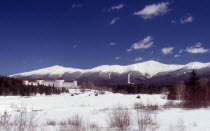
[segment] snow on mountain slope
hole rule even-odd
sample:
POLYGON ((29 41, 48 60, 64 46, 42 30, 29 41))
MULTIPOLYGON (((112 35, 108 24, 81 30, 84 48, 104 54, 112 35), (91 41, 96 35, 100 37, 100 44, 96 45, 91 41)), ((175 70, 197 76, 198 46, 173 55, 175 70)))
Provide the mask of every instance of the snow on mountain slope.
POLYGON ((74 68, 68 68, 56 65, 57 66, 54 66, 50 67, 37 70, 23 73, 15 74, 16 75, 11 75, 12 78, 13 76, 18 75, 27 76, 36 74, 37 75, 42 75, 46 74, 55 75, 53 74, 60 75, 64 75, 62 74, 69 72, 67 73, 79 72, 83 72, 83 70, 74 68))
POLYGON ((210 67, 210 63, 206 63, 196 62, 190 62, 192 63, 188 63, 185 67, 187 69, 199 69, 207 67, 210 67))
POLYGON ((111 73, 109 72, 121 74, 135 71, 136 72, 140 72, 142 75, 151 77, 159 73, 175 71, 179 69, 200 69, 206 67, 210 67, 210 63, 206 63, 194 62, 184 65, 180 65, 170 64, 171 65, 161 63, 156 61, 147 61, 145 62, 139 63, 125 66, 117 65, 104 65, 100 66, 90 69, 82 69, 70 68, 59 66, 54 66, 29 72, 28 72, 12 75, 10 76, 13 77, 18 75, 21 76, 40 75, 46 75, 44 74, 53 75, 57 75, 61 76, 65 73, 71 73, 80 72, 81 74, 88 73, 100 72, 101 73, 111 73))
POLYGON ((148 75, 152 77, 153 76, 160 72, 164 72, 173 71, 179 69, 183 67, 183 65, 168 65, 164 64, 154 61, 146 61, 148 62, 137 63, 139 64, 134 64, 126 66, 112 65, 111 66, 107 65, 100 66, 89 70, 87 71, 96 72, 113 72, 121 74, 123 73, 130 72, 134 71, 142 73, 142 75, 148 75))

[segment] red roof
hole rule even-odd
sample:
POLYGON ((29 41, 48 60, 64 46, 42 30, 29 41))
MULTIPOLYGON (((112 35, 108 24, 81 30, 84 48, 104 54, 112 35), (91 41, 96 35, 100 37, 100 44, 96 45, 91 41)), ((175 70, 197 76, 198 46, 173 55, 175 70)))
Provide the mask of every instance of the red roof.
POLYGON ((59 78, 55 79, 58 80, 63 80, 65 79, 59 78))
POLYGON ((45 79, 39 78, 36 80, 43 80, 45 79))

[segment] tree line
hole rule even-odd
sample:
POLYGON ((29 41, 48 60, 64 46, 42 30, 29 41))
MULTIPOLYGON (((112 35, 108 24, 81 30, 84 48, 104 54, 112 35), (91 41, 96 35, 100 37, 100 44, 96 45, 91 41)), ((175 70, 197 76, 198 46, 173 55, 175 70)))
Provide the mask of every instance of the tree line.
POLYGON ((113 91, 113 92, 117 93, 130 94, 161 94, 167 87, 162 86, 158 85, 154 85, 150 84, 152 85, 140 84, 127 84, 125 85, 116 85, 111 87, 113 91))
POLYGON ((95 86, 93 82, 94 81, 87 81, 89 82, 84 82, 81 84, 81 88, 82 90, 87 89, 93 89, 98 90, 109 91, 115 93, 132 94, 160 94, 166 90, 167 90, 167 86, 158 85, 154 85, 138 84, 124 84, 120 85, 120 84, 112 86, 106 87, 108 86, 95 86))
POLYGON ((59 94, 64 93, 69 91, 64 88, 57 88, 49 86, 40 85, 36 86, 30 85, 23 85, 22 80, 17 79, 4 76, 0 76, 0 96, 18 96, 16 95, 24 96, 29 96, 39 94, 51 95, 54 94, 59 94))
POLYGON ((173 85, 172 86, 169 90, 168 99, 171 100, 184 100, 184 105, 182 106, 189 108, 200 108, 210 106, 210 80, 206 78, 204 79, 200 79, 197 74, 195 70, 194 69, 191 73, 189 78, 185 81, 183 81, 173 85))

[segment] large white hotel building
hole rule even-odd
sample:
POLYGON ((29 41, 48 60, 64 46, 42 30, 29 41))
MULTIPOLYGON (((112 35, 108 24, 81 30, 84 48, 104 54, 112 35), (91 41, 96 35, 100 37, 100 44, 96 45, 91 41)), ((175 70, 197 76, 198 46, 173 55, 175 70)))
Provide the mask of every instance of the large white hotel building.
POLYGON ((33 81, 23 80, 23 84, 26 85, 34 85, 32 86, 42 85, 56 87, 72 88, 76 88, 78 87, 77 82, 76 80, 70 81, 65 81, 65 80, 61 78, 55 79, 57 80, 47 81, 41 78, 37 78, 39 79, 36 79, 36 81, 33 81))

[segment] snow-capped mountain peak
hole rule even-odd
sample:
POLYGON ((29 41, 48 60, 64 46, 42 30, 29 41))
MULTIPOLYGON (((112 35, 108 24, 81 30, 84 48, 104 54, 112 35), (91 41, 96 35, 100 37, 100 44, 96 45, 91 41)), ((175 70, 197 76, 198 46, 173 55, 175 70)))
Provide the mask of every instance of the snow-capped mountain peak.
POLYGON ((16 75, 21 75, 26 76, 32 75, 34 74, 39 75, 52 74, 50 75, 54 74, 61 75, 65 73, 66 72, 72 73, 73 72, 78 71, 82 71, 82 70, 74 68, 65 67, 57 65, 53 66, 45 68, 32 71, 18 74, 12 75, 10 76, 12 77, 16 75))
POLYGON ((113 79, 114 75, 118 77, 120 77, 116 79, 120 80, 122 78, 120 78, 122 75, 125 83, 126 76, 127 78, 129 73, 130 75, 131 79, 133 75, 137 75, 134 77, 137 77, 136 79, 140 79, 138 77, 145 77, 141 79, 146 79, 160 76, 161 75, 165 75, 174 72, 178 71, 176 72, 182 71, 178 74, 187 74, 183 72, 190 72, 190 70, 195 69, 197 70, 202 69, 208 67, 210 68, 210 63, 192 62, 185 65, 169 64, 164 64, 156 61, 150 60, 152 61, 148 61, 129 65, 125 66, 121 65, 104 65, 89 69, 81 69, 65 67, 57 65, 50 67, 37 70, 28 72, 11 75, 10 77, 21 78, 27 79, 28 78, 32 79, 39 77, 43 77, 47 79, 54 79, 57 77, 65 77, 65 78, 70 80, 75 79, 83 79, 81 80, 87 79, 91 79, 89 80, 95 79, 99 79, 102 81, 107 78, 108 79, 113 79))

